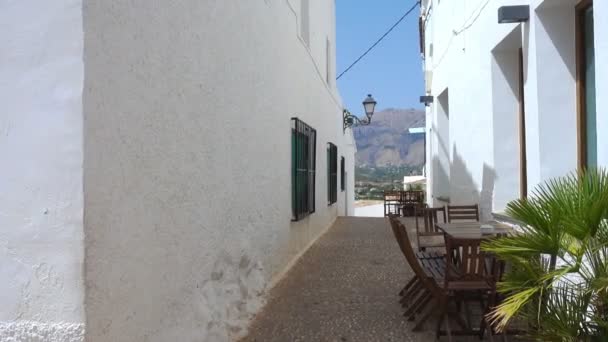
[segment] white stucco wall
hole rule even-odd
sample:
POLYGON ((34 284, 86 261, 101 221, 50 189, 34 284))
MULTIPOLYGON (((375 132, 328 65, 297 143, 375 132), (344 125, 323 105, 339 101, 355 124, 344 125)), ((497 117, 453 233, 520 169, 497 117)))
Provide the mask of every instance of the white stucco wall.
MULTIPOLYGON (((538 130, 531 132, 539 142, 539 179, 541 183, 549 179, 562 176, 577 169, 576 77, 575 12, 575 0, 563 1, 558 7, 555 1, 547 1, 545 6, 532 11, 531 16, 532 28, 529 35, 535 35, 536 55, 527 57, 536 59, 535 69, 529 69, 528 73, 532 72, 536 73, 535 84, 531 82, 531 86, 537 88, 537 96, 527 103, 526 112, 537 113, 538 125, 538 130)), ((535 183, 529 185, 534 188, 535 183)), ((537 171, 533 169, 528 172, 537 171)))
POLYGON ((112 0, 84 2, 85 54, 85 91, 84 96, 85 170, 86 294, 87 336, 88 341, 226 341, 243 334, 251 316, 261 308, 267 288, 303 250, 332 224, 336 217, 353 208, 344 208, 345 195, 338 193, 339 204, 327 207, 326 142, 336 143, 339 156, 345 155, 349 169, 349 191, 353 196, 353 150, 351 134, 343 135, 340 99, 333 81, 326 85, 326 40, 335 41, 333 2, 310 1, 311 32, 310 49, 299 37, 299 1, 225 1, 129 2, 112 0), (317 162, 316 213, 298 223, 291 223, 291 117, 296 116, 317 129, 317 162))
POLYGON ((44 1, 23 0, 19 1, 0 1, 0 20, 3 24, 0 33, 0 101, 3 109, 0 118, 0 155, 2 166, 0 170, 0 311, 0 341, 82 341, 84 337, 83 227, 82 162, 82 129, 83 41, 81 0, 44 1))
POLYGON ((494 173, 500 177, 494 184, 493 195, 493 206, 499 208, 504 208, 510 200, 520 197, 520 169, 521 165, 520 160, 519 133, 519 112, 520 108, 519 97, 519 80, 520 76, 519 61, 519 50, 522 46, 521 39, 522 33, 520 28, 516 27, 511 33, 492 50, 492 67, 491 71, 492 79, 492 88, 493 152, 494 157, 493 164, 494 173))
MULTIPOLYGON (((528 189, 552 177, 561 176, 576 169, 576 117, 574 0, 532 0, 530 22, 523 24, 497 24, 497 11, 500 6, 526 4, 520 0, 483 0, 439 1, 434 0, 426 2, 426 8, 431 8, 425 36, 426 47, 425 66, 427 73, 427 87, 435 98, 435 104, 427 109, 429 118, 434 118, 427 125, 432 141, 439 140, 442 122, 437 120, 440 109, 437 97, 449 88, 450 115, 449 126, 450 176, 449 195, 452 203, 479 202, 485 217, 492 211, 502 211, 507 203, 519 196, 519 149, 517 117, 518 109, 512 97, 513 90, 505 73, 510 73, 516 60, 516 49, 522 46, 524 54, 528 189), (520 25, 521 30, 518 44, 508 43, 504 42, 520 25)), ((608 84, 605 67, 601 66, 597 72, 598 86, 598 156, 608 150, 607 119, 600 119, 606 107, 602 101, 602 89, 608 84)), ((606 45, 597 33, 596 61, 608 52, 606 45)), ((426 165, 431 179, 437 179, 444 168, 438 169, 433 162, 426 165)), ((429 189, 429 196, 436 196, 448 191, 435 182, 429 189)), ((429 147, 429 161, 442 157, 437 147, 429 147)), ((596 17, 601 18, 606 5, 601 1, 595 7, 596 17)), ((602 21, 598 20, 596 32, 607 32, 602 21)), ((603 165, 608 165, 604 157, 603 165)))

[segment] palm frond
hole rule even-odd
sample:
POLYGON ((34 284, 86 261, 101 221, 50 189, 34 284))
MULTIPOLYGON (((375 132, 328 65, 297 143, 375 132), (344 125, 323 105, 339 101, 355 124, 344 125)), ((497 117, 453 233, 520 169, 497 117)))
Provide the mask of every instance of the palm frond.
POLYGON ((497 331, 503 331, 514 317, 520 313, 523 308, 531 302, 533 298, 539 294, 540 290, 541 289, 533 287, 513 294, 505 299, 505 300, 491 311, 488 315, 489 322, 495 327, 497 331))
POLYGON ((590 325, 590 308, 591 296, 580 288, 566 287, 553 287, 549 292, 547 297, 546 308, 542 317, 542 324, 543 328, 531 334, 535 337, 542 340, 579 341, 581 336, 591 336, 595 334, 594 330, 590 325))

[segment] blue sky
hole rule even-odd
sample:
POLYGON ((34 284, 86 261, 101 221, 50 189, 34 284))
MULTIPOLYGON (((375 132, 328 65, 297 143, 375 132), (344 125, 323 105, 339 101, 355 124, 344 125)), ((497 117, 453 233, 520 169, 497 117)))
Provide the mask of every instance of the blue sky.
MULTIPOLYGON (((337 82, 345 107, 358 116, 363 114, 362 102, 366 94, 372 93, 378 103, 377 109, 390 108, 424 108, 419 102, 419 96, 423 95, 424 86, 418 39, 418 23, 419 9, 415 9, 399 26, 362 60, 337 82)), ((337 75, 346 68, 381 36, 414 4, 416 0, 336 0, 337 32, 337 75)))

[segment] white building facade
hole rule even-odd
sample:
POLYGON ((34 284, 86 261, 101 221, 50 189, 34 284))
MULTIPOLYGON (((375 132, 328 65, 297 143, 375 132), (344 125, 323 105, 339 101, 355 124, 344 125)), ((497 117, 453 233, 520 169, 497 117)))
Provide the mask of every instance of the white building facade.
POLYGON ((509 201, 526 196, 540 183, 584 168, 608 166, 608 96, 608 77, 608 66, 599 62, 608 60, 608 22, 599 19, 608 15, 607 1, 551 0, 422 0, 422 13, 420 21, 421 45, 424 62, 427 95, 433 97, 433 103, 427 106, 427 164, 429 205, 479 203, 484 217, 489 218, 492 212, 502 212, 509 201), (528 16, 508 24, 508 12, 525 13, 527 9, 528 16), (499 24, 499 8, 507 14, 499 24))
POLYGON ((234 1, 150 1, 28 0, 0 2, 0 19, 9 24, 0 34, 4 43, 0 55, 0 94, 5 109, 0 119, 2 168, 0 204, 0 341, 230 341, 244 334, 252 316, 263 306, 266 292, 301 254, 341 216, 354 214, 354 143, 350 130, 342 131, 342 103, 335 82, 335 1, 286 0, 234 1), (312 140, 309 130, 305 146, 294 131, 295 117, 317 132, 312 140))

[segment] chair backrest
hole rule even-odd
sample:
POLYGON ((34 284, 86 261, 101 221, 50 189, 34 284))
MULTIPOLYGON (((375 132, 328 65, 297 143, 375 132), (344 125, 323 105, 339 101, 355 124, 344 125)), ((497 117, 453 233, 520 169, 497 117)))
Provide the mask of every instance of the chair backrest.
POLYGON ((383 194, 384 196, 384 201, 387 202, 400 202, 401 200, 401 193, 400 191, 390 190, 385 190, 383 194))
MULTIPOLYGON (((488 270, 493 282, 496 283, 504 280, 503 278, 506 270, 507 264, 505 260, 502 260, 492 253, 486 252, 487 257, 491 258, 490 268, 488 270)), ((494 236, 490 239, 499 239, 508 236, 508 233, 502 233, 494 236)), ((483 241, 487 241, 487 239, 483 241)))
POLYGON ((446 223, 446 212, 445 207, 429 208, 421 207, 415 209, 416 230, 418 234, 425 233, 429 233, 438 234, 442 233, 436 226, 437 223, 446 223), (423 228, 425 229, 421 231, 419 221, 421 218, 424 223, 423 228))
POLYGON ((479 221, 479 206, 476 204, 472 205, 461 205, 455 206, 448 205, 447 210, 448 222, 459 221, 479 221))
POLYGON ((403 240, 401 236, 401 233, 398 227, 393 221, 396 221, 398 224, 398 215, 390 214, 388 216, 393 233, 402 253, 406 256, 406 248, 403 243, 403 240))
POLYGON ((424 193, 423 191, 415 190, 410 190, 406 191, 402 191, 402 202, 407 203, 413 203, 422 204, 424 201, 424 193))
POLYGON ((384 194, 384 216, 388 216, 392 214, 399 214, 399 209, 401 201, 401 192, 393 190, 385 190, 383 194, 384 194))
POLYGON ((446 245, 446 249, 449 256, 457 256, 453 267, 446 267, 445 280, 446 284, 451 281, 467 281, 490 280, 492 276, 490 271, 488 270, 487 257, 486 253, 481 248, 482 239, 474 238, 455 238, 449 235, 445 235, 446 245))
POLYGON ((436 292, 440 290, 434 280, 431 280, 424 270, 415 254, 405 226, 399 221, 398 216, 390 215, 389 218, 390 224, 396 239, 408 263, 415 274, 427 289, 432 292, 436 292))

